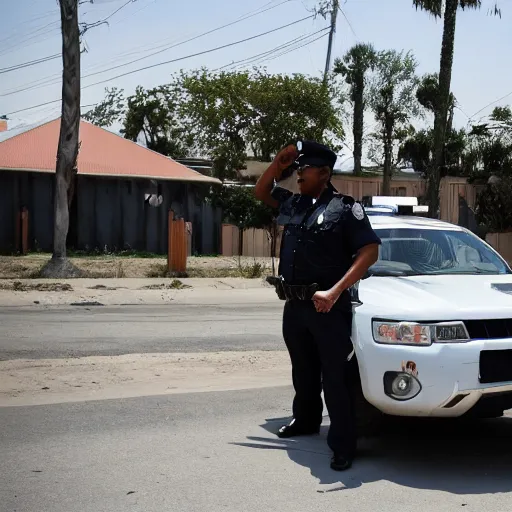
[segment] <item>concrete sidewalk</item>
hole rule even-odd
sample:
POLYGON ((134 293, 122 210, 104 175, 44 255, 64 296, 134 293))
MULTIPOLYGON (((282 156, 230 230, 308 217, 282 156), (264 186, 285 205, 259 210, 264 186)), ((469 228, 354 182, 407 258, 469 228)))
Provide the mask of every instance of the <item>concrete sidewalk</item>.
POLYGON ((186 278, 177 280, 165 278, 122 278, 120 279, 90 279, 48 280, 38 279, 16 280, 0 280, 0 307, 38 305, 82 305, 86 306, 115 305, 159 305, 172 303, 191 304, 207 304, 249 302, 259 303, 271 300, 278 300, 274 290, 263 279, 221 278, 186 278))

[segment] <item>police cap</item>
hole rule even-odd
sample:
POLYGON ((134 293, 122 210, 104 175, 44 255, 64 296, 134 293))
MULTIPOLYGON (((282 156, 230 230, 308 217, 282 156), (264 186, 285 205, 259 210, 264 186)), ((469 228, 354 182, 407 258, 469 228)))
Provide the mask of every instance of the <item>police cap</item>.
POLYGON ((298 167, 307 166, 321 167, 326 166, 333 170, 337 159, 337 155, 325 145, 312 141, 305 140, 297 142, 297 147, 299 154, 297 161, 298 167))

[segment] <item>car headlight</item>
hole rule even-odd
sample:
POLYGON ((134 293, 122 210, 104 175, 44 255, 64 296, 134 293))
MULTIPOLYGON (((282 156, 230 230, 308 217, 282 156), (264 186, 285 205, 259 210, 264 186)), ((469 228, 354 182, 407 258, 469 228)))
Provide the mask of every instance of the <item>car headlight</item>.
POLYGON ((434 342, 443 343, 462 342, 469 341, 469 336, 466 328, 463 322, 445 322, 429 324, 412 322, 399 322, 393 321, 373 320, 373 334, 374 340, 378 343, 388 344, 407 345, 429 346, 434 342))

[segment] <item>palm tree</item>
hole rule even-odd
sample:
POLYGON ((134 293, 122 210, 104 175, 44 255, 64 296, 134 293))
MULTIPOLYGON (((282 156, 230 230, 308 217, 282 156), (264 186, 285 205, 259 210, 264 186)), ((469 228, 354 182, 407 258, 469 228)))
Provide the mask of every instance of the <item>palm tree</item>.
POLYGON ((350 87, 351 100, 353 104, 353 127, 354 147, 353 151, 354 161, 354 174, 361 175, 362 145, 363 145, 364 125, 364 114, 366 106, 365 97, 365 79, 367 72, 375 67, 377 60, 377 53, 372 44, 357 44, 348 51, 342 59, 336 59, 334 69, 334 73, 342 75, 347 83, 350 87))
MULTIPOLYGON (((413 0, 413 5, 418 9, 422 9, 437 18, 444 17, 444 23, 440 62, 439 83, 439 99, 435 113, 434 130, 434 157, 432 166, 428 174, 429 215, 433 218, 437 216, 439 204, 440 169, 442 164, 447 125, 447 120, 450 103, 450 92, 457 13, 457 9, 477 9, 481 7, 481 0, 413 0), (443 3, 445 5, 443 16, 443 3)), ((497 3, 493 9, 494 15, 501 15, 497 3)))
POLYGON ((394 50, 380 51, 377 55, 376 71, 369 88, 369 105, 379 126, 378 132, 373 136, 381 148, 384 157, 382 195, 391 195, 391 183, 393 172, 393 162, 396 145, 410 129, 410 120, 420 115, 419 103, 416 97, 416 91, 420 80, 416 75, 417 62, 411 52, 398 52, 394 50))

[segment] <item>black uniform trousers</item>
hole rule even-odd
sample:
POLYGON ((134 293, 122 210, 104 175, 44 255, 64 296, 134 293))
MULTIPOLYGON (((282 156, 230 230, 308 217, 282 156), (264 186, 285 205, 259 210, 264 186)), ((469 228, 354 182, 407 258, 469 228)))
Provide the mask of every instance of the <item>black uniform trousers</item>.
POLYGON ((353 349, 350 341, 352 313, 335 308, 328 313, 317 313, 312 301, 291 300, 285 303, 283 319, 283 335, 292 362, 292 376, 295 393, 293 404, 293 416, 296 422, 306 429, 314 429, 320 426, 322 421, 323 405, 321 396, 322 388, 331 423, 327 439, 329 447, 336 453, 348 457, 354 457, 357 440, 354 410, 347 380, 348 363, 347 358, 353 349))

